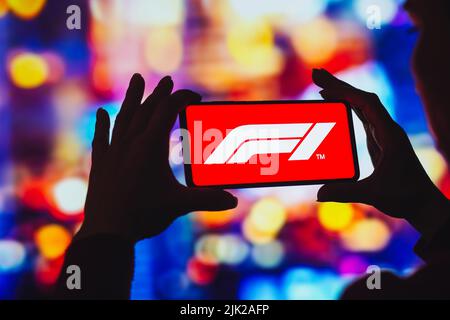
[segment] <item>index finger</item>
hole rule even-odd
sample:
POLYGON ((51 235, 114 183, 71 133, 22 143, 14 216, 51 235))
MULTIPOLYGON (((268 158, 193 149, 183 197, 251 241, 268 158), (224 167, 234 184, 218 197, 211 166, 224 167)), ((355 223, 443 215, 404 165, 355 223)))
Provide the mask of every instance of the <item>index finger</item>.
POLYGON ((395 123, 381 102, 376 94, 364 91, 356 88, 332 75, 324 69, 313 69, 313 79, 314 83, 323 88, 327 96, 348 101, 357 114, 369 123, 373 128, 377 137, 386 137, 387 132, 392 128, 395 123))
POLYGON ((173 126, 180 111, 189 104, 198 102, 202 99, 199 94, 189 90, 179 90, 164 99, 157 105, 150 121, 149 122, 144 134, 146 137, 157 136, 169 136, 170 131, 173 126))
POLYGON ((132 119, 137 109, 140 105, 144 92, 145 82, 143 78, 139 73, 135 73, 132 77, 119 113, 116 118, 114 125, 112 136, 112 145, 116 144, 118 141, 123 139, 128 129, 132 119))

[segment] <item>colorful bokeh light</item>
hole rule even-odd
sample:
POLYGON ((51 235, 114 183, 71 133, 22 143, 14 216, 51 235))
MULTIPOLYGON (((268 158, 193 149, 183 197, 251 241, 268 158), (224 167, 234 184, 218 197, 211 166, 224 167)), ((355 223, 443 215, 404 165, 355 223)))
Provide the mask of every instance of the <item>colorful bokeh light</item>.
POLYGON ((274 44, 274 35, 269 23, 260 22, 248 22, 232 25, 227 32, 226 42, 231 56, 238 64, 242 66, 242 73, 254 76, 270 75, 279 72, 281 65, 281 56, 274 44))
POLYGON ((149 67, 157 73, 163 75, 169 74, 175 72, 180 67, 183 57, 183 46, 180 32, 173 28, 159 28, 153 31, 155 32, 150 32, 146 41, 145 48, 145 56, 149 67))
POLYGON ((41 255, 47 259, 55 259, 62 256, 70 243, 71 239, 71 235, 63 226, 55 224, 50 224, 42 227, 37 230, 35 234, 35 239, 36 245, 41 255))
POLYGON ((20 53, 13 57, 10 62, 9 67, 9 73, 12 81, 16 85, 21 88, 28 89, 32 89, 40 86, 45 83, 48 77, 49 70, 46 61, 41 56, 33 53, 20 53))
POLYGON ((218 211, 220 212, 214 211, 202 211, 198 212, 194 215, 192 215, 192 219, 204 226, 208 228, 219 228, 225 226, 229 224, 236 218, 236 214, 235 210, 231 209, 232 210, 218 211))
POLYGON ((278 267, 282 261, 284 255, 284 251, 283 244, 275 239, 274 241, 267 243, 254 246, 252 250, 252 257, 256 264, 263 268, 271 268, 278 267))
POLYGON ((375 218, 368 218, 357 222, 353 226, 341 233, 341 237, 343 244, 347 250, 354 251, 366 251, 364 252, 378 251, 382 250, 389 242, 392 233, 386 223, 379 219, 375 218))
POLYGON ((53 186, 52 191, 55 207, 61 212, 67 215, 75 215, 79 214, 83 211, 84 205, 85 200, 87 192, 87 182, 83 179, 75 177, 71 177, 62 180, 58 182, 53 186))
POLYGON ((24 262, 26 258, 26 250, 24 246, 20 242, 13 240, 5 239, 0 241, 0 272, 5 272, 12 271, 16 270, 21 267, 24 262))
POLYGON ((211 283, 214 279, 217 273, 217 266, 214 264, 209 264, 200 261, 193 257, 188 263, 187 269, 187 273, 189 277, 195 284, 202 285, 206 285, 211 283))
POLYGON ((343 230, 348 227, 351 223, 354 215, 354 212, 351 204, 340 203, 330 202, 325 203, 320 203, 318 209, 318 218, 323 227, 331 231, 339 231, 343 230))
POLYGON ((37 16, 45 6, 46 0, 6 0, 7 4, 9 8, 14 14, 23 19, 31 19, 37 16))
POLYGON ((7 1, 5 0, 0 0, 0 18, 4 16, 8 13, 8 8, 7 1))
POLYGON ((278 232, 284 224, 286 220, 286 211, 282 203, 277 200, 273 198, 267 198, 259 201, 255 203, 252 207, 248 218, 250 223, 259 231, 265 233, 269 233, 274 234, 278 232))
POLYGON ((295 31, 293 42, 295 48, 303 60, 308 66, 315 67, 320 66, 326 63, 334 56, 339 41, 337 28, 331 21, 324 18, 319 18, 304 25, 295 31))

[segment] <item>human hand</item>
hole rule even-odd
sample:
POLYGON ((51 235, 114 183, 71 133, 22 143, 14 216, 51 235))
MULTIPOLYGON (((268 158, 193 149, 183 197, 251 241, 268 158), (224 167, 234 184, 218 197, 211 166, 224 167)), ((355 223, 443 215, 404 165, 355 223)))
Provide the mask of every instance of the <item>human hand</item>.
POLYGON ((229 193, 222 190, 203 188, 189 188, 180 184, 174 176, 168 163, 169 149, 169 135, 178 114, 187 104, 200 102, 201 96, 189 90, 180 90, 172 93, 173 83, 170 77, 163 78, 151 94, 141 103, 143 97, 145 82, 141 75, 135 73, 131 80, 126 95, 115 123, 110 144, 109 139, 110 122, 108 113, 102 108, 98 109, 94 140, 92 144, 92 166, 89 181, 88 193, 85 206, 85 220, 76 237, 84 237, 98 233, 116 234, 136 241, 156 235, 166 229, 177 217, 196 210, 207 210, 212 211, 229 209, 237 206, 237 199, 229 193))
POLYGON ((336 183, 324 185, 318 192, 318 201, 353 202, 368 204, 393 217, 406 218, 421 232, 430 229, 430 222, 440 220, 442 216, 442 209, 439 217, 433 217, 429 210, 435 212, 443 208, 448 208, 448 201, 436 187, 426 173, 417 157, 405 132, 391 117, 380 101, 376 94, 360 90, 336 78, 324 69, 313 69, 313 82, 324 89, 319 92, 324 99, 335 99, 347 101, 363 123, 366 132, 368 149, 374 168, 373 173, 368 177, 357 182, 336 183))

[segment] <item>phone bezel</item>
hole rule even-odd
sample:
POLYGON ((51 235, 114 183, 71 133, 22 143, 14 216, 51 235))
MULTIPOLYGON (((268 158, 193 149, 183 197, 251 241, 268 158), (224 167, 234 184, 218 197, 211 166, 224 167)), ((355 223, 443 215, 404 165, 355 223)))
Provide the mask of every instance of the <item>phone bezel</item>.
MULTIPOLYGON (((299 180, 279 182, 263 182, 243 184, 213 185, 196 185, 193 180, 192 175, 191 164, 184 163, 185 180, 187 185, 190 187, 202 187, 215 188, 238 189, 244 188, 267 187, 288 186, 299 185, 309 185, 339 182, 348 182, 357 181, 360 174, 354 130, 354 128, 351 109, 348 103, 342 100, 272 100, 268 101, 211 101, 195 103, 195 105, 238 105, 273 104, 289 104, 293 105, 313 103, 331 104, 332 103, 342 103, 345 107, 348 120, 350 137, 353 159, 353 163, 355 171, 355 175, 350 178, 335 179, 315 180, 299 180)), ((187 124, 186 113, 188 106, 179 114, 180 128, 187 130, 187 124)), ((183 152, 187 146, 190 151, 190 146, 185 144, 189 142, 182 140, 183 152)))

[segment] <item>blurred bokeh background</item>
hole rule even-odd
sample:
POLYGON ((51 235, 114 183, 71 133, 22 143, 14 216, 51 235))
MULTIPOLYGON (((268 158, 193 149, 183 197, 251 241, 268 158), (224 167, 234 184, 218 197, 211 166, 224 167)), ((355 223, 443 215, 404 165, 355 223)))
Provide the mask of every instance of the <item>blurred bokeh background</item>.
MULTIPOLYGON (((60 269, 64 252, 83 218, 83 207, 90 164, 90 145, 93 134, 96 108, 104 106, 114 118, 129 80, 134 71, 143 73, 149 91, 163 75, 171 74, 177 88, 186 87, 200 92, 206 100, 318 99, 318 88, 311 84, 311 67, 324 67, 358 87, 378 93, 394 118, 406 129, 423 164, 435 183, 449 195, 450 183, 444 162, 433 146, 409 70, 409 59, 416 37, 400 0, 132 0, 107 0, 77 1, 81 14, 81 29, 68 30, 66 22, 70 15, 65 11, 74 1, 60 0, 0 0, 0 247, 0 299, 48 297, 60 269), (373 28, 374 4, 381 15, 380 28, 373 28)), ((221 213, 200 212, 180 218, 163 234, 136 244, 136 267, 132 293, 134 299, 234 298, 239 299, 336 299, 350 281, 366 272, 367 266, 374 264, 403 275, 413 272, 422 262, 411 252, 418 234, 402 221, 388 218, 369 206, 315 202, 318 185, 235 190, 240 202, 237 209, 221 213)), ((372 168, 365 146, 365 137, 361 124, 355 124, 362 177, 370 175, 372 168)), ((182 182, 184 175, 181 164, 172 163, 175 174, 182 182)))

